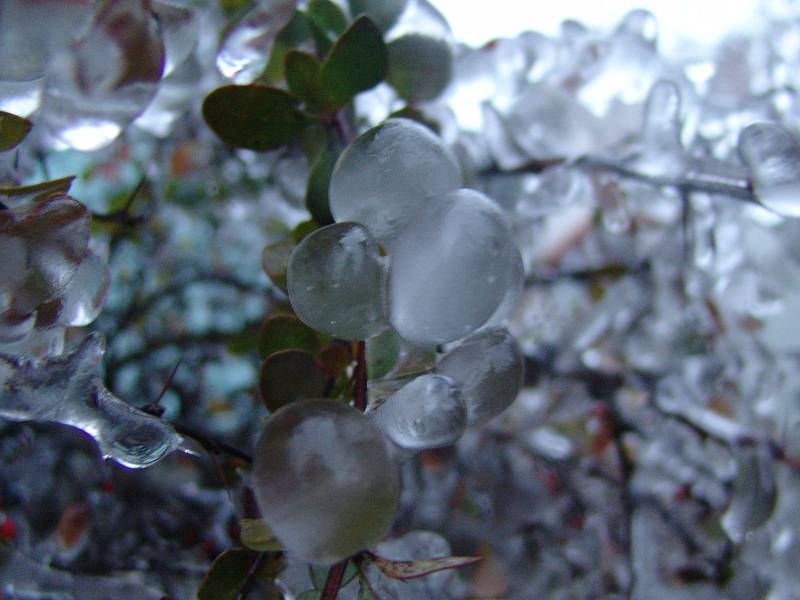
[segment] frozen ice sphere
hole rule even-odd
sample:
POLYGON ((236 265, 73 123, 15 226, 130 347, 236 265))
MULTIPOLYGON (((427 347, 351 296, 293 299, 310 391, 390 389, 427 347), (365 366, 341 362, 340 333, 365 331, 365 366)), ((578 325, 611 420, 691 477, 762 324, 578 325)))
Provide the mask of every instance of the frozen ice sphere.
POLYGON ((366 339, 381 332, 386 326, 385 305, 385 269, 377 244, 364 227, 356 223, 337 223, 316 230, 303 239, 290 256, 287 274, 288 293, 293 308, 300 319, 315 329, 343 339, 366 339))
POLYGON ((365 225, 379 242, 388 245, 413 218, 431 197, 461 187, 462 179, 460 168, 454 156, 432 132, 422 125, 406 119, 391 119, 364 133, 344 151, 336 163, 330 182, 330 209, 336 221, 354 221, 365 225))
POLYGON ((227 78, 238 84, 248 84, 253 82, 265 68, 276 36, 292 17, 297 4, 297 0, 256 0, 249 9, 225 34, 221 42, 216 59, 217 68, 227 78))
POLYGON ((462 434, 466 425, 466 411, 462 395, 457 385, 448 377, 432 374, 427 374, 416 378, 392 395, 371 414, 387 438, 399 447, 411 449, 422 449, 446 446, 455 442, 462 434))
POLYGON ((749 126, 742 131, 739 137, 739 152, 746 165, 750 168, 753 186, 757 199, 770 210, 787 217, 800 217, 800 146, 790 133, 778 125, 770 123, 757 123, 749 126))
POLYGON ((434 345, 462 338, 476 330, 493 315, 508 291, 511 261, 517 260, 518 251, 512 240, 509 229, 499 209, 491 199, 477 191, 464 189, 444 194, 431 200, 401 234, 392 251, 389 272, 389 310, 391 323, 404 339, 420 345, 434 345))
POLYGON ((99 377, 100 364, 104 350, 104 340, 99 336, 91 333, 71 354, 45 359, 18 358, 0 354, 0 373, 5 373, 0 384, 0 417, 19 421, 40 420, 55 422, 81 429, 96 440, 103 456, 131 468, 145 467, 153 464, 180 446, 183 440, 167 423, 140 411, 125 403, 107 390, 99 377))
POLYGON ((104 2, 84 36, 54 58, 48 68, 41 120, 46 139, 56 149, 72 148, 83 151, 97 150, 113 141, 132 120, 143 111, 155 94, 165 64, 165 52, 156 17, 149 9, 145 1, 104 2))
POLYGON ((514 337, 506 329, 495 329, 474 334, 444 356, 437 365, 436 372, 449 377, 459 385, 463 394, 467 411, 467 426, 476 426, 488 421, 502 412, 513 402, 522 384, 523 360, 520 348, 514 337))
POLYGON ((380 429, 365 415, 353 408, 332 400, 304 400, 287 405, 275 412, 266 423, 257 442, 253 467, 254 491, 264 520, 290 554, 314 564, 331 564, 381 540, 390 528, 399 499, 399 477, 380 429))

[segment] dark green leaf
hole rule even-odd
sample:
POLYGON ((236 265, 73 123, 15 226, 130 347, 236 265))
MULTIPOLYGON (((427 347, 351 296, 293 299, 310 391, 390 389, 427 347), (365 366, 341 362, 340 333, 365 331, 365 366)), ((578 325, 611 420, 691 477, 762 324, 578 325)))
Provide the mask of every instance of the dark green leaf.
POLYGON ((262 400, 271 413, 285 405, 298 400, 322 397, 328 380, 328 376, 325 370, 313 355, 305 351, 292 349, 280 351, 267 357, 262 364, 260 372, 260 391, 262 400))
POLYGON ((244 518, 240 520, 240 541, 248 549, 265 552, 277 552, 283 550, 282 546, 272 532, 266 525, 262 519, 248 519, 244 518))
POLYGON ((4 111, 0 111, 0 152, 8 151, 15 147, 26 137, 32 126, 31 122, 21 117, 4 111))
POLYGON ((197 600, 235 600, 249 572, 258 556, 258 552, 251 550, 238 548, 226 550, 215 559, 200 585, 197 594, 197 600))
POLYGON ((347 18, 340 8, 335 3, 330 0, 310 0, 306 11, 308 17, 318 28, 327 33, 332 33, 334 37, 338 36, 347 28, 347 18))
POLYGON ((285 56, 288 52, 301 46, 311 38, 311 31, 305 14, 296 10, 290 21, 279 33, 274 41, 272 51, 267 66, 258 80, 267 83, 277 82, 284 79, 285 56))
POLYGON ((321 63, 312 55, 301 51, 293 50, 286 55, 285 64, 285 75, 288 86, 292 93, 303 101, 308 109, 315 112, 324 112, 327 108, 325 97, 325 89, 322 83, 321 74, 321 63))
POLYGON ((479 557, 447 557, 407 561, 387 559, 371 554, 370 559, 381 571, 385 576, 395 579, 411 579, 431 574, 443 570, 457 568, 475 563, 483 559, 479 557))
POLYGON ((452 53, 446 41, 419 34, 407 34, 388 44, 389 68, 388 66, 387 80, 402 97, 410 101, 422 101, 434 99, 443 92, 452 78, 452 53))
POLYGON ((258 350, 261 357, 266 358, 272 354, 283 350, 294 349, 304 350, 312 354, 316 353, 320 347, 320 340, 317 332, 292 315, 276 315, 266 319, 259 330, 258 339, 258 350))
POLYGON ((380 31, 369 18, 362 16, 357 19, 339 38, 322 65, 322 79, 329 99, 333 106, 338 108, 350 101, 357 93, 370 89, 382 81, 386 73, 388 65, 388 54, 380 31))
POLYGON ((336 162, 342 149, 331 143, 316 159, 310 169, 305 200, 307 209, 315 221, 322 226, 332 224, 334 220, 329 208, 329 193, 330 179, 336 162))
POLYGON ((0 188, 0 199, 5 198, 14 198, 18 200, 27 201, 41 200, 46 198, 53 194, 62 193, 68 193, 75 176, 66 177, 31 185, 8 188, 0 188))
POLYGON ((319 353, 319 359, 331 377, 338 377, 344 374, 346 368, 352 361, 352 355, 347 345, 339 342, 336 342, 324 347, 319 353))
POLYGON ((300 222, 292 231, 291 236, 294 242, 298 243, 304 239, 309 234, 319 228, 319 224, 312 219, 300 222))
POLYGON ((307 119, 297 110, 298 100, 283 90, 258 84, 251 85, 228 85, 212 91, 205 99, 202 110, 205 121, 221 140, 233 146, 259 151, 267 151, 281 146, 293 140, 307 123, 307 119))
POLYGON ((351 14, 355 17, 362 15, 367 15, 383 32, 388 31, 402 13, 407 5, 407 0, 348 0, 351 14))
POLYGON ((412 106, 406 106, 391 113, 390 112, 389 118, 405 118, 416 122, 425 126, 438 136, 441 133, 439 124, 434 120, 429 118, 420 110, 412 106))
POLYGON ((286 240, 268 245, 262 250, 262 268, 275 286, 285 292, 287 291, 286 274, 290 255, 295 245, 294 241, 286 240))
POLYGON ((385 375, 394 367, 398 360, 400 353, 400 339, 392 327, 382 333, 366 341, 367 365, 368 379, 379 379, 385 375))

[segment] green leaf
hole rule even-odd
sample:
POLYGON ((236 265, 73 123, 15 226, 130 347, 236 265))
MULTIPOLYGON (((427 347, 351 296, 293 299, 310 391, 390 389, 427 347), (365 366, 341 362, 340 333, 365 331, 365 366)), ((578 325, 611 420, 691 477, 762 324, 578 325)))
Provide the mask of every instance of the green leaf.
POLYGON ((265 552, 276 552, 284 550, 280 543, 262 519, 250 519, 244 518, 239 521, 240 529, 240 541, 248 549, 265 552))
POLYGON ((323 367, 311 353, 301 350, 290 349, 277 352, 266 358, 262 364, 259 378, 261 398, 269 411, 273 412, 285 405, 299 400, 322 397, 328 381, 328 375, 323 367))
POLYGON ((370 89, 382 81, 386 73, 388 65, 388 54, 380 31, 368 17, 361 16, 339 37, 322 66, 322 79, 329 99, 334 108, 339 108, 351 100, 357 93, 370 89))
POLYGON ((222 141, 230 145, 257 151, 265 151, 277 148, 293 140, 309 121, 297 109, 298 100, 283 90, 258 84, 250 85, 229 85, 218 88, 210 93, 204 100, 202 110, 204 118, 208 125, 222 141))
POLYGON ((330 211, 329 200, 329 189, 331 176, 335 165, 341 151, 340 147, 334 143, 330 143, 317 157, 310 168, 305 201, 306 207, 316 222, 322 226, 331 224, 335 221, 330 211))
POLYGON ((255 561, 258 557, 258 553, 252 550, 238 548, 226 550, 215 559, 202 581, 197 593, 197 600, 235 600, 255 561))
POLYGON ((305 103, 307 108, 314 112, 325 112, 328 106, 325 96, 325 89, 322 82, 321 73, 321 64, 313 55, 297 50, 293 50, 286 54, 285 63, 285 75, 287 83, 291 92, 305 103))
POLYGON ((7 112, 0 111, 0 152, 4 152, 12 149, 18 145, 27 135, 32 127, 32 123, 26 119, 7 112))
POLYGON ((64 193, 68 192, 76 176, 68 176, 62 178, 31 185, 8 188, 0 188, 0 199, 5 198, 13 198, 24 201, 35 201, 42 200, 53 194, 64 193))
POLYGON ((322 31, 328 33, 332 33, 334 37, 342 34, 347 26, 347 17, 337 5, 330 0, 310 0, 306 11, 309 19, 322 31))
POLYGON ((385 575, 390 578, 403 580, 421 577, 443 570, 457 568, 475 563, 483 559, 480 557, 447 557, 407 561, 386 559, 370 553, 369 558, 381 571, 385 575))
POLYGON ((291 236, 294 242, 298 244, 309 234, 319 228, 319 224, 312 219, 311 219, 298 223, 292 231, 291 236))
POLYGON ((452 78, 453 59, 451 50, 446 41, 419 34, 408 34, 388 43, 388 57, 389 63, 387 80, 401 97, 409 101, 419 101, 432 100, 442 93, 452 78))
POLYGON ((387 374, 395 365, 399 358, 401 348, 399 337, 393 328, 390 328, 380 334, 371 338, 366 341, 367 371, 369 379, 379 379, 387 374))
POLYGON ((355 17, 362 15, 366 15, 384 32, 389 30, 394 24, 405 9, 407 4, 407 0, 348 0, 351 14, 355 17))
MULTIPOLYGON (((321 591, 324 587, 330 567, 324 567, 309 565, 309 575, 314 588, 321 591)), ((340 584, 340 589, 348 585, 358 574, 358 567, 350 560, 347 565, 340 584)))
POLYGON ((258 80, 267 83, 277 82, 284 79, 285 58, 288 52, 301 46, 310 39, 312 34, 305 14, 296 10, 291 19, 278 34, 274 40, 271 54, 267 66, 258 80))
POLYGON ((289 258, 295 245, 294 241, 288 240, 284 240, 266 246, 262 252, 262 268, 275 286, 282 290, 283 292, 287 292, 286 276, 289 258))
POLYGON ((271 355, 282 350, 295 349, 304 350, 312 354, 316 353, 320 347, 320 340, 317 332, 292 315, 274 315, 263 322, 258 334, 258 350, 261 357, 266 358, 271 355))

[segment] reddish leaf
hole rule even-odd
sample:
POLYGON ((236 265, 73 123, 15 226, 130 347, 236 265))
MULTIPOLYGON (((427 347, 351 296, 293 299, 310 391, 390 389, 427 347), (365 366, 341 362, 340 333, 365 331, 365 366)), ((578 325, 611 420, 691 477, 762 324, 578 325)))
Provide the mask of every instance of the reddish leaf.
POLYGON ((370 553, 369 557, 375 565, 385 575, 390 578, 403 580, 421 577, 443 570, 458 568, 475 563, 483 559, 482 557, 445 557, 429 559, 423 559, 408 561, 387 559, 370 553))

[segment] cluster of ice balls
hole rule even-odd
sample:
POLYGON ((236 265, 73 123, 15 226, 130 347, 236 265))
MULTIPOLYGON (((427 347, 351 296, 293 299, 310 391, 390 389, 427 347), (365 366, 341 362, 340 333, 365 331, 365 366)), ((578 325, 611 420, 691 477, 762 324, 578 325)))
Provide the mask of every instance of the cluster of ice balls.
POLYGON ((289 298, 298 317, 311 327, 338 338, 356 340, 373 338, 391 328, 410 345, 431 348, 462 340, 439 360, 433 371, 414 377, 367 415, 333 400, 303 400, 276 410, 260 434, 253 471, 256 495, 265 520, 290 553, 312 563, 331 564, 379 541, 388 532, 400 496, 396 459, 411 451, 454 444, 466 427, 479 425, 501 413, 514 399, 522 383, 523 357, 514 336, 500 326, 508 316, 522 287, 523 264, 503 215, 492 199, 477 191, 463 188, 459 165, 444 144, 427 128, 406 119, 391 119, 359 136, 342 154, 333 172, 330 190, 331 211, 337 222, 312 232, 301 241, 290 256, 287 274, 289 298))

